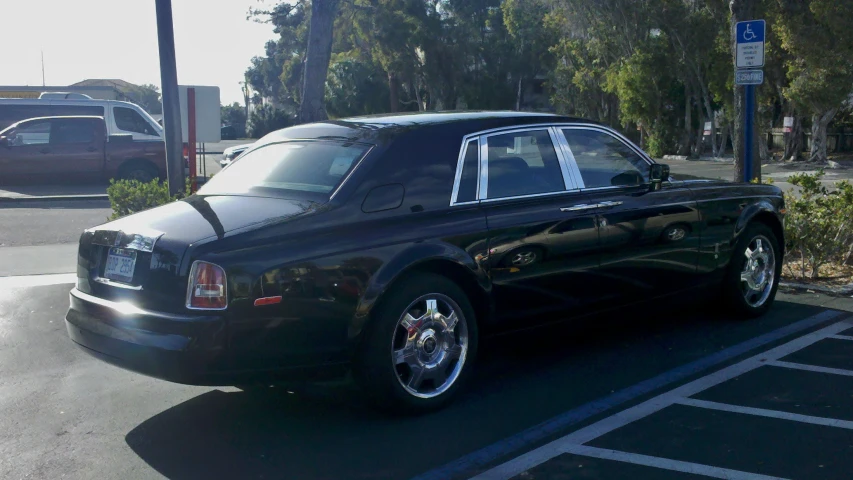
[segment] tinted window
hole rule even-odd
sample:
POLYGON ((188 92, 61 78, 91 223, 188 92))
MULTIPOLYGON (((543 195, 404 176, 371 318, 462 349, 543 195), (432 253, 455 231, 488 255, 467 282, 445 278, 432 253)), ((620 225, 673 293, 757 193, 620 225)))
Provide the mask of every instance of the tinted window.
POLYGON ((54 120, 51 135, 51 144, 85 144, 94 142, 95 138, 95 125, 92 120, 82 119, 77 120, 54 120))
POLYGON ((104 107, 100 106, 80 105, 51 105, 50 110, 52 116, 69 116, 76 115, 99 116, 104 117, 104 107))
POLYGON ((464 156, 462 172, 456 202, 467 202, 477 200, 477 179, 479 172, 478 163, 479 159, 478 150, 478 140, 473 140, 468 142, 464 156))
POLYGON ((488 179, 487 194, 488 198, 501 198, 564 191, 565 186, 557 155, 547 130, 537 130, 496 135, 487 137, 488 153, 488 179))
POLYGON ((328 194, 334 190, 367 150, 368 146, 327 142, 289 142, 268 145, 251 151, 242 156, 239 162, 234 163, 216 175, 199 191, 203 194, 244 193, 254 188, 268 188, 328 194))
POLYGON ((30 118, 51 116, 49 105, 44 105, 0 105, 0 130, 4 129, 10 125, 30 118))
POLYGON ((51 122, 47 120, 26 123, 5 133, 9 141, 9 146, 20 146, 46 144, 50 142, 50 136, 51 122))
POLYGON ((586 188, 641 185, 646 183, 649 176, 649 164, 633 150, 620 140, 611 135, 601 131, 577 129, 563 129, 564 133, 577 165, 586 188))
POLYGON ((120 130, 157 136, 158 134, 150 124, 137 112, 131 108, 121 107, 114 107, 113 112, 116 125, 120 130))

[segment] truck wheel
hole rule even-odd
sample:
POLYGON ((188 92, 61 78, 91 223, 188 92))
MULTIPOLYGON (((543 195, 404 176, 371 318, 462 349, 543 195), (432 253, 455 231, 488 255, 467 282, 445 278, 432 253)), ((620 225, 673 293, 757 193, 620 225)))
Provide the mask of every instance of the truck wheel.
POLYGON ((457 391, 464 386, 470 376, 478 344, 478 330, 474 311, 465 293, 456 283, 441 275, 422 273, 407 277, 385 294, 386 301, 378 306, 355 361, 354 375, 365 394, 381 408, 404 413, 422 413, 438 409, 448 404, 457 391))
POLYGON ((140 163, 135 163, 124 168, 120 176, 121 179, 128 180, 135 180, 141 183, 148 183, 158 177, 156 170, 151 166, 140 163))

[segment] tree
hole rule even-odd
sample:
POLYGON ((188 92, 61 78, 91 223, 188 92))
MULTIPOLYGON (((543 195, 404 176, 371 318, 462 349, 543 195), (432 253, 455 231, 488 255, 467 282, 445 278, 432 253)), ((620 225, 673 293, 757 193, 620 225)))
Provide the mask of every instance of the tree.
POLYGON ((254 110, 248 122, 247 129, 247 133, 250 138, 260 138, 270 132, 290 126, 295 123, 295 119, 282 109, 278 109, 270 105, 262 105, 254 110))
POLYGON ((242 135, 246 127, 247 119, 244 107, 235 101, 233 104, 229 105, 221 106, 221 120, 224 125, 233 125, 238 131, 238 135, 242 135))
POLYGON ((324 98, 326 81, 331 54, 333 39, 333 27, 339 0, 313 0, 311 7, 311 20, 303 72, 303 78, 302 97, 299 112, 299 121, 305 123, 328 119, 325 107, 324 98))
POLYGON ((162 114, 162 103, 159 88, 151 83, 139 86, 130 92, 125 92, 125 95, 129 97, 133 103, 135 103, 151 114, 162 114))
POLYGON ((787 63, 789 85, 785 90, 785 96, 801 110, 811 115, 811 145, 808 161, 822 163, 827 161, 827 135, 828 125, 853 91, 853 21, 849 9, 849 3, 836 0, 776 0, 780 11, 774 22, 774 31, 780 37, 782 47, 792 54, 787 63))

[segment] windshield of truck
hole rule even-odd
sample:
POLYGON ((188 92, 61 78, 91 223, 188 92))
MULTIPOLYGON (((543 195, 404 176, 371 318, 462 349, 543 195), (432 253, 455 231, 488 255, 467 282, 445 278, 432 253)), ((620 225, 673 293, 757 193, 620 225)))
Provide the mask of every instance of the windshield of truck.
POLYGON ((329 195, 337 188, 368 150, 369 146, 360 144, 312 141, 299 141, 266 145, 246 153, 236 162, 216 175, 198 192, 203 195, 218 194, 245 194, 257 189, 269 189, 288 190, 329 195))

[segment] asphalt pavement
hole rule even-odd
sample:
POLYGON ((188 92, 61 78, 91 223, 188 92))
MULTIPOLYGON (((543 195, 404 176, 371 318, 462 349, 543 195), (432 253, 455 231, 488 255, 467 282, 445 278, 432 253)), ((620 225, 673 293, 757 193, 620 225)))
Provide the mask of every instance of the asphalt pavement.
MULTIPOLYGON (((733 319, 700 297, 669 299, 636 311, 620 311, 540 331, 508 335, 485 340, 471 386, 446 410, 416 418, 388 416, 370 409, 350 381, 248 393, 231 387, 213 388, 178 385, 128 372, 91 358, 68 339, 63 320, 74 279, 77 240, 82 229, 103 223, 111 213, 105 201, 0 202, 0 478, 138 478, 439 479, 472 478, 566 479, 769 478, 850 478, 853 464, 853 326, 853 299, 809 293, 781 292, 771 313, 752 322, 733 319)), ((689 168, 692 173, 727 178, 732 166, 709 162, 673 163, 674 170, 689 168)))
MULTIPOLYGON (((826 308, 849 308, 851 302, 827 297, 782 295, 770 314, 756 321, 736 321, 691 300, 667 302, 640 321, 634 315, 614 314, 577 323, 571 327, 499 337, 486 341, 472 385, 446 410, 415 418, 388 416, 370 409, 352 385, 346 382, 297 389, 247 393, 237 389, 182 386, 124 371, 89 357, 68 340, 63 321, 70 283, 49 284, 63 277, 41 277, 47 285, 20 286, 22 277, 0 278, 0 461, 0 478, 176 478, 260 478, 341 479, 469 478, 581 425, 565 421, 566 413, 581 410, 607 417, 661 390, 669 391, 695 376, 699 377, 839 321, 846 315, 826 308)), ((668 438, 711 430, 717 442, 728 428, 752 429, 751 423, 727 418, 720 428, 717 418, 686 414, 676 409, 660 411, 668 417, 648 416, 621 437, 597 447, 630 450, 642 439, 660 439, 663 448, 677 448, 677 441, 668 438)), ((853 418, 849 377, 831 375, 818 381, 784 376, 787 387, 776 393, 792 401, 811 402, 809 414, 831 412, 835 418, 853 418), (829 390, 832 402, 815 395, 829 390)), ((791 441, 778 434, 796 435, 797 446, 814 440, 828 455, 849 456, 849 430, 794 430, 763 425, 753 434, 771 445, 738 443, 739 455, 746 456, 752 448, 763 454, 791 441)), ((559 463, 543 462, 536 471, 518 474, 538 478, 666 478, 658 471, 626 477, 609 460, 560 457, 559 463), (599 465, 594 476, 574 476, 579 465, 599 465)), ((702 399, 734 401, 757 398, 751 405, 769 406, 760 394, 741 389, 729 397, 710 390, 702 399)), ((665 455, 649 440, 643 453, 665 455)), ((787 448, 782 466, 793 464, 787 448)), ((782 373, 802 376, 803 372, 787 369, 782 373)))

